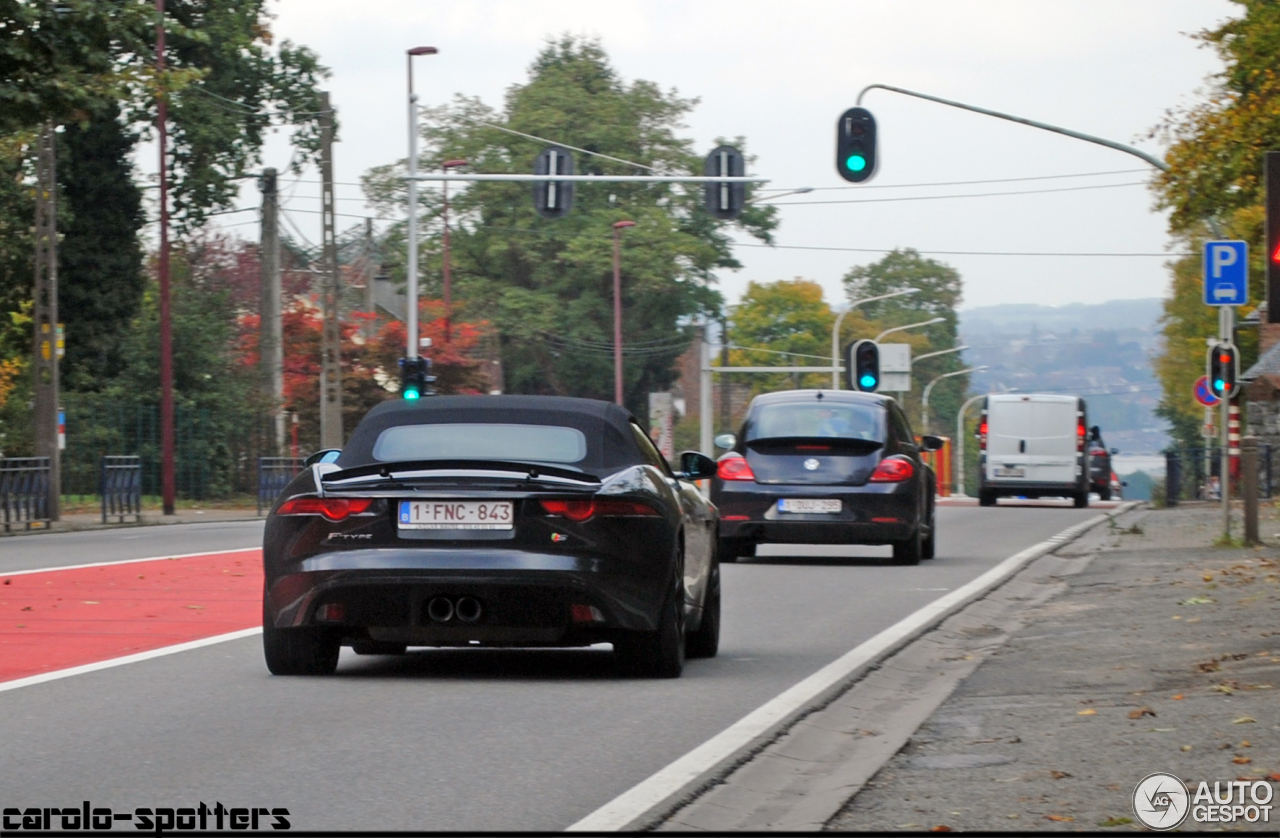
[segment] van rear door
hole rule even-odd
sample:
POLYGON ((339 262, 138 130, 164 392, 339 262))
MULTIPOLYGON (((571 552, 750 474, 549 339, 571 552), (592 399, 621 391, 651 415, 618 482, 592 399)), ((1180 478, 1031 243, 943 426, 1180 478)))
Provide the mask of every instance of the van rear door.
POLYGON ((1073 397, 1044 395, 1029 395, 1008 397, 992 397, 988 404, 987 479, 993 481, 1019 481, 1068 485, 1078 482, 1078 456, 1079 400, 1073 397))

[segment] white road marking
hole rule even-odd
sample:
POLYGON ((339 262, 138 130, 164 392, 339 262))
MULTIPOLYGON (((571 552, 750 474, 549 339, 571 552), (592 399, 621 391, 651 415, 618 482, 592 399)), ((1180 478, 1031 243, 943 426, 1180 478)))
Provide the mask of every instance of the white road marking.
POLYGON ((0 692, 21 688, 73 676, 138 662, 252 636, 262 632, 262 628, 259 626, 250 628, 116 658, 0 683, 0 692))
POLYGON ((658 814, 660 809, 716 769, 747 753, 753 743, 770 737, 804 707, 845 680, 862 667, 935 624, 1000 583, 1032 561, 1112 516, 1103 514, 1069 528, 1010 557, 954 591, 931 602, 788 689, 715 736, 567 828, 566 831, 616 831, 644 826, 636 820, 658 814))
POLYGON ((31 569, 6 572, 0 572, 0 578, 48 572, 118 565, 154 561, 189 558, 205 556, 213 556, 257 550, 261 550, 260 546, 254 545, 248 547, 224 550, 204 552, 107 561, 74 565, 31 569))

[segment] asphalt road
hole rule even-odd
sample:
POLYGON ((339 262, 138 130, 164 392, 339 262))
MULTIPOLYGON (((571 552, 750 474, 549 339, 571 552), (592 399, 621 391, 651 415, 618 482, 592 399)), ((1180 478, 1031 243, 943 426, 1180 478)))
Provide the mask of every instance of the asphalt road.
MULTIPOLYGON (((554 830, 575 822, 840 655, 1008 556, 1097 513, 1086 509, 1000 506, 939 508, 939 557, 916 567, 887 566, 888 548, 770 548, 766 555, 723 568, 725 626, 719 658, 688 663, 683 678, 667 682, 616 678, 607 650, 425 650, 397 658, 356 657, 345 650, 336 678, 272 678, 263 665, 259 638, 243 639, 0 693, 0 742, 6 743, 0 782, 0 806, 77 807, 84 801, 122 811, 143 807, 208 805, 288 807, 294 829, 554 830)), ((254 522, 53 534, 0 541, 0 571, 235 548, 256 544, 262 524, 254 522)))

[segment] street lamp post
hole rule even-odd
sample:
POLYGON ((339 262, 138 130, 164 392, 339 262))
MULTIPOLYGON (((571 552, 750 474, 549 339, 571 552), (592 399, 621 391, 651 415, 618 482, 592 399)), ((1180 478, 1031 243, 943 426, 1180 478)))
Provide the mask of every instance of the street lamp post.
POLYGON ((407 70, 409 101, 408 210, 408 228, 407 279, 408 309, 406 317, 407 346, 406 357, 412 359, 418 357, 418 256, 417 225, 418 202, 417 196, 418 134, 418 118, 417 97, 413 88, 413 58, 420 55, 433 55, 439 52, 434 46, 420 46, 407 50, 407 70))
MULTIPOLYGON (((443 226, 442 247, 445 344, 451 343, 451 268, 448 181, 443 181, 443 226)), ((467 161, 463 159, 452 159, 444 162, 442 167, 446 173, 451 169, 467 165, 467 161)))
POLYGON ((615 403, 623 405, 623 374, 621 318, 621 229, 635 226, 635 221, 623 220, 613 223, 613 236, 614 330, 615 403))
POLYGON ((832 335, 832 389, 840 389, 839 376, 839 343, 840 327, 845 316, 856 307, 865 304, 895 297, 919 293, 920 289, 916 288, 909 288, 903 290, 858 300, 851 302, 847 308, 839 313, 834 324, 832 335))
POLYGON ((886 329, 877 336, 873 341, 878 344, 887 334, 935 324, 945 322, 945 318, 941 317, 936 317, 929 320, 886 329))
MULTIPOLYGON (((922 422, 921 427, 923 432, 928 432, 928 407, 930 394, 934 386, 943 379, 968 373, 988 369, 988 365, 981 365, 960 370, 944 373, 936 377, 926 385, 922 395, 922 422)), ((942 354, 940 353, 930 353, 933 354, 942 354)))

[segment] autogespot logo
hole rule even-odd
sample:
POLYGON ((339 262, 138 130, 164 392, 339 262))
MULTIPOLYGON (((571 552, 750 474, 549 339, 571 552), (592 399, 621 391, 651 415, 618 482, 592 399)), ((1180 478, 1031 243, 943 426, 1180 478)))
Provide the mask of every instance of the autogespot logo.
POLYGON ((1134 790, 1132 803, 1134 813, 1141 822, 1150 829, 1162 831, 1177 828, 1186 818, 1189 811, 1189 795, 1182 781, 1174 775, 1160 772, 1148 775, 1139 782, 1134 790))

